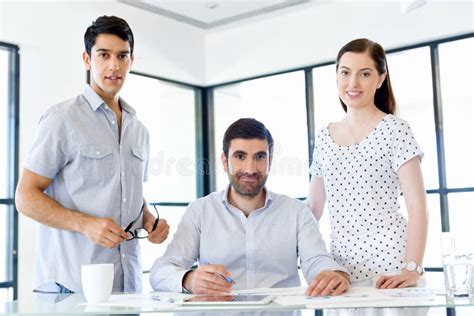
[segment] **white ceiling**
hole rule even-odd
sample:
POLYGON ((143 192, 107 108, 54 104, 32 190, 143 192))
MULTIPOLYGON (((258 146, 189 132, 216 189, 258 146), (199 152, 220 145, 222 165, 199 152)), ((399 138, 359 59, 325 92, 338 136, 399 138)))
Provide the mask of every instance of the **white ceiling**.
POLYGON ((233 22, 260 15, 309 2, 311 0, 261 0, 257 1, 243 0, 193 0, 183 1, 161 0, 117 0, 119 1, 161 15, 174 19, 178 21, 190 24, 200 28, 207 29, 233 22))

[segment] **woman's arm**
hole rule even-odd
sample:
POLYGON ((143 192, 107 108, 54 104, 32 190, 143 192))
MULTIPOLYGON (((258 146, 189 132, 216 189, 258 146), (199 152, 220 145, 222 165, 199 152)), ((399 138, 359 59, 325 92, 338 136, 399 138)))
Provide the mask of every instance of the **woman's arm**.
POLYGON ((410 261, 415 261, 418 265, 422 265, 425 249, 427 237, 428 223, 428 214, 426 206, 426 198, 419 158, 415 157, 400 167, 398 174, 408 213, 408 224, 407 241, 405 258, 405 262, 410 261))
POLYGON ((310 188, 308 196, 308 205, 316 219, 319 220, 322 216, 326 199, 326 196, 323 177, 312 176, 310 184, 310 188))
MULTIPOLYGON (((427 239, 428 221, 428 214, 426 206, 426 197, 421 170, 419 157, 416 156, 401 166, 398 171, 399 178, 408 213, 408 223, 407 240, 405 258, 405 262, 412 261, 416 262, 418 265, 422 265, 423 258, 427 239)), ((415 285, 420 275, 417 271, 411 272, 403 269, 401 274, 396 276, 383 276, 376 282, 376 287, 381 288, 390 288, 411 286, 415 285)))

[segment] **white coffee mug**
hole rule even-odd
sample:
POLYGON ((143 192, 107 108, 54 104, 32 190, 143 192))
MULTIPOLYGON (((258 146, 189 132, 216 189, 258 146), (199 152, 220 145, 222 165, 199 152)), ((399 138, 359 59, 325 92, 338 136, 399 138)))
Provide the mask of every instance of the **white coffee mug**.
POLYGON ((81 266, 81 276, 83 292, 86 299, 88 303, 99 303, 106 302, 109 298, 112 291, 114 275, 114 264, 88 264, 81 266))

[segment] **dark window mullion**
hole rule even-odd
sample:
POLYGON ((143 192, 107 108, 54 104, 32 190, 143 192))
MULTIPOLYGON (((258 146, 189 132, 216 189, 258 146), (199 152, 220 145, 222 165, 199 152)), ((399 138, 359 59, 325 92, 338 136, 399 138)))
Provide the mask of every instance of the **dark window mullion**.
MULTIPOLYGON (((20 59, 19 50, 18 48, 12 56, 10 67, 13 71, 13 76, 11 92, 10 111, 10 122, 12 122, 10 128, 13 128, 13 134, 10 141, 14 143, 10 145, 13 156, 10 164, 13 171, 13 182, 11 188, 11 196, 14 197, 15 191, 19 178, 19 152, 20 110, 19 106, 20 102, 20 59)), ((11 247, 10 249, 12 258, 11 256, 10 276, 13 281, 13 298, 15 301, 18 297, 18 213, 14 204, 13 203, 10 213, 11 217, 9 222, 12 228, 12 236, 10 237, 11 247)))
MULTIPOLYGON (((314 100, 313 77, 313 68, 307 68, 304 70, 305 74, 305 85, 306 107, 307 122, 308 144, 308 159, 310 166, 312 162, 313 153, 313 149, 315 144, 315 132, 314 109, 314 100)), ((310 179, 310 175, 308 174, 308 175, 310 179)))
POLYGON ((201 99, 197 113, 199 113, 201 122, 200 124, 201 128, 201 138, 198 142, 198 147, 201 147, 200 151, 201 159, 198 160, 198 167, 197 169, 200 174, 201 179, 200 184, 201 182, 200 188, 198 188, 198 197, 206 196, 216 189, 216 176, 215 147, 214 105, 214 88, 201 88, 201 99))
POLYGON ((444 126, 442 106, 441 83, 441 79, 439 61, 439 51, 438 44, 434 44, 430 46, 431 64, 432 77, 433 99, 434 112, 435 128, 437 148, 439 186, 440 194, 440 206, 442 231, 445 232, 450 230, 449 219, 449 210, 447 192, 446 168, 444 134, 444 126))

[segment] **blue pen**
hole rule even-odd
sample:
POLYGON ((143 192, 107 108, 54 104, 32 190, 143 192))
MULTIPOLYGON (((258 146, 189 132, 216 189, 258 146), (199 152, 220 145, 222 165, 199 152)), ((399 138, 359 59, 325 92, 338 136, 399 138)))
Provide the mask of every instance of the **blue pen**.
MULTIPOLYGON (((229 283, 233 284, 237 283, 232 279, 233 278, 227 277, 226 276, 216 272, 213 273, 221 277, 226 281, 229 283)), ((206 261, 201 262, 205 265, 209 265, 210 263, 206 261)))

